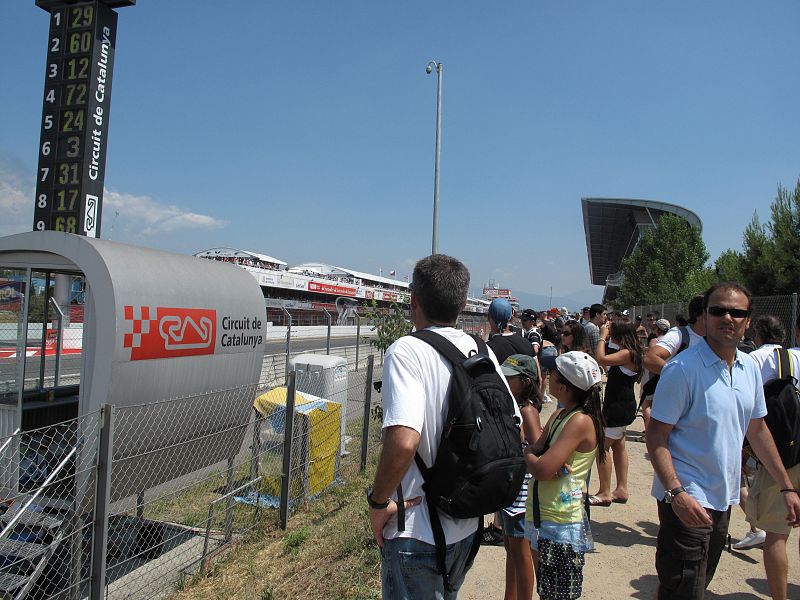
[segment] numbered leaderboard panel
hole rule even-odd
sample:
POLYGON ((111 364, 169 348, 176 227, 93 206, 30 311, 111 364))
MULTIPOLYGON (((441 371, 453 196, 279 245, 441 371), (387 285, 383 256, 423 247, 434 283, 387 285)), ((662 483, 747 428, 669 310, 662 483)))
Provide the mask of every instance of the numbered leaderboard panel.
POLYGON ((48 44, 33 230, 56 230, 95 237, 99 237, 108 129, 114 49, 116 36, 117 14, 101 2, 72 4, 52 9, 48 44))

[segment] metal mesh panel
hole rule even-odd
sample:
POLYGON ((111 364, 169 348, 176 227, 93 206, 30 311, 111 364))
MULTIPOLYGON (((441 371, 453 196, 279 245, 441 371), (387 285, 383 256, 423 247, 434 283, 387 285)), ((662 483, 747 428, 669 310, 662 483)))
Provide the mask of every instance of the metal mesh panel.
MULTIPOLYGON (((770 314, 779 318, 783 324, 787 334, 785 344, 795 347, 798 342, 795 338, 795 332, 798 313, 798 297, 796 293, 791 295, 753 297, 751 304, 753 310, 752 317, 752 323, 761 315, 770 314)), ((688 319, 688 302, 671 303, 634 306, 630 310, 632 316, 643 316, 652 311, 659 311, 662 318, 668 319, 673 326, 677 325, 675 319, 676 315, 681 314, 688 319)), ((753 337, 752 327, 747 331, 747 336, 753 337)))
POLYGON ((91 562, 92 508, 94 501, 96 456, 99 431, 99 413, 93 413, 82 418, 31 431, 22 432, 0 440, 0 471, 5 474, 0 491, 2 502, 0 518, 0 598, 5 593, 16 595, 30 592, 36 598, 79 597, 87 590, 89 567, 91 562))
MULTIPOLYGON (((253 420, 252 405, 255 394, 255 386, 243 386, 237 388, 162 402, 115 409, 115 416, 107 562, 108 597, 154 597, 177 582, 180 574, 198 568, 203 556, 203 549, 215 550, 219 537, 214 516, 209 520, 209 506, 222 495, 234 490, 236 482, 248 476, 251 457, 247 433, 253 420)), ((241 510, 237 507, 236 515, 252 512, 252 507, 241 510)), ((222 538, 230 541, 232 528, 222 538)))

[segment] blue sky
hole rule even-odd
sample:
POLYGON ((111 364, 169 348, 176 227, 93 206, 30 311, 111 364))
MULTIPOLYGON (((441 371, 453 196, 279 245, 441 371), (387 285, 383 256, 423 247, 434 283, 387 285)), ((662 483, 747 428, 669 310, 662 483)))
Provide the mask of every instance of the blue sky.
MULTIPOLYGON (((433 181, 436 78, 424 72, 429 59, 444 63, 440 251, 460 257, 471 269, 475 290, 491 278, 521 294, 568 297, 580 304, 599 299, 603 288, 591 286, 579 198, 594 196, 646 198, 679 204, 699 214, 712 260, 727 248, 740 248, 742 232, 756 210, 765 219, 779 183, 791 187, 800 175, 799 44, 800 3, 794 0, 643 3, 638 1, 602 2, 206 2, 139 0, 136 6, 119 10, 102 237, 186 253, 224 245, 259 251, 293 263, 318 260, 369 272, 409 272, 415 260, 430 252, 433 181)), ((30 0, 8 0, 0 5, 0 48, 3 57, 0 96, 0 235, 30 229, 49 17, 30 0)))

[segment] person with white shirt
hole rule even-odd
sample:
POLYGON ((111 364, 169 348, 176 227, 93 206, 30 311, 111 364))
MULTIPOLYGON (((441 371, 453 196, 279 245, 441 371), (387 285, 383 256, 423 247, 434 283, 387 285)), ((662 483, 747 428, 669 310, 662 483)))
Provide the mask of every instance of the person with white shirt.
MULTIPOLYGON (((786 546, 791 527, 786 524, 782 510, 783 502, 781 489, 760 463, 757 468, 745 510, 751 526, 763 529, 766 533, 762 535, 764 564, 772 599, 783 600, 787 599, 788 562, 786 546)), ((785 329, 779 318, 773 315, 762 315, 755 322, 755 341, 758 349, 749 354, 759 366, 764 384, 778 378, 778 359, 777 352, 785 338, 785 329)), ((789 352, 793 373, 800 374, 800 348, 790 348, 789 352)), ((795 489, 800 488, 800 464, 786 469, 795 489)), ((800 333, 800 317, 796 324, 796 333, 800 333)), ((797 378, 794 385, 798 386, 797 378)))
MULTIPOLYGON (((785 329, 779 319, 773 315, 761 315, 756 319, 754 324, 756 349, 749 355, 756 361, 762 374, 763 383, 775 378, 775 374, 765 378, 765 362, 774 354, 775 349, 780 349, 785 336, 785 329)), ((743 550, 760 546, 766 541, 766 532, 760 529, 753 524, 751 519, 747 519, 750 526, 748 533, 740 540, 732 545, 732 549, 743 550)), ((750 492, 747 480, 750 475, 750 468, 747 463, 752 461, 748 454, 744 454, 742 460, 742 485, 740 491, 740 506, 747 515, 746 505, 750 492)))
MULTIPOLYGON (((649 349, 644 358, 644 367, 653 374, 660 374, 665 364, 677 355, 681 348, 683 341, 683 333, 681 327, 672 327, 655 346, 649 349)), ((688 336, 688 347, 692 347, 701 341, 705 333, 705 317, 703 309, 703 295, 697 295, 689 302, 689 326, 685 329, 688 336)))
MULTIPOLYGON (((385 356, 382 387, 383 413, 383 442, 373 485, 367 496, 372 532, 381 552, 382 597, 389 600, 433 598, 455 599, 458 591, 477 551, 479 541, 475 519, 455 519, 442 512, 440 518, 447 547, 445 561, 450 587, 447 591, 438 569, 436 547, 427 503, 423 501, 423 478, 414 458, 417 453, 427 466, 434 463, 445 424, 448 388, 452 377, 452 365, 426 341, 410 336, 403 336, 390 346, 385 356), (401 484, 405 500, 398 506, 397 491, 401 484), (404 514, 404 526, 397 521, 400 511, 404 514)), ((470 278, 467 268, 455 258, 437 254, 421 259, 415 266, 411 286, 410 315, 417 330, 429 329, 452 343, 466 356, 478 351, 475 338, 456 328, 457 317, 466 304, 470 278)), ((505 381, 492 349, 488 353, 501 379, 505 381)), ((520 420, 519 409, 514 402, 515 417, 520 420)))

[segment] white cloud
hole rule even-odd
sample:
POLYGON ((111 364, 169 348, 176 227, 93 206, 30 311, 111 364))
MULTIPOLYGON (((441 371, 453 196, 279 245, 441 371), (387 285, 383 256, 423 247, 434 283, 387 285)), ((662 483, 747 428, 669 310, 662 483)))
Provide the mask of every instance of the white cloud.
POLYGON ((24 167, 13 160, 0 156, 0 235, 6 235, 28 231, 32 228, 34 192, 33 176, 24 177, 24 167))
POLYGON ((177 230, 215 229, 226 226, 227 222, 208 215, 198 213, 173 205, 165 205, 159 203, 148 196, 139 196, 117 192, 106 189, 104 195, 104 220, 106 227, 110 227, 116 212, 123 221, 125 229, 134 228, 146 235, 150 235, 173 232, 177 230))
MULTIPOLYGON (((140 196, 112 191, 106 188, 104 194, 103 232, 108 234, 112 225, 130 231, 149 236, 181 230, 215 229, 226 226, 227 222, 208 215, 201 214, 175 205, 161 203, 148 196, 140 196)), ((8 235, 32 230, 32 223, 35 188, 32 173, 26 173, 29 169, 14 158, 0 156, 0 235, 8 235)))

